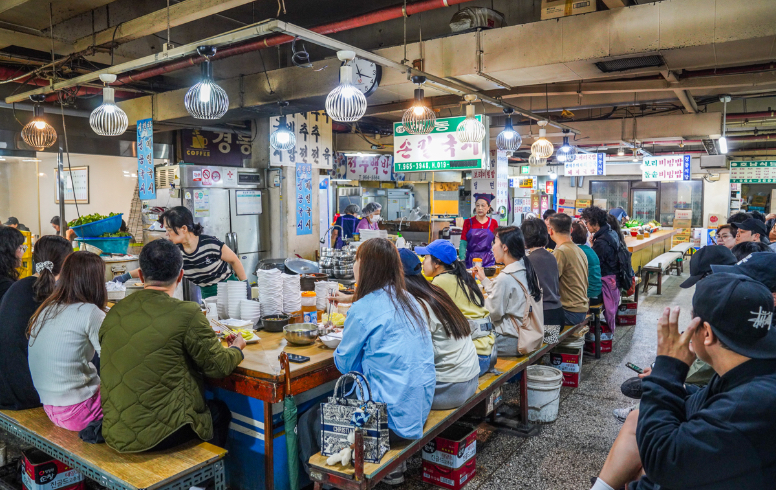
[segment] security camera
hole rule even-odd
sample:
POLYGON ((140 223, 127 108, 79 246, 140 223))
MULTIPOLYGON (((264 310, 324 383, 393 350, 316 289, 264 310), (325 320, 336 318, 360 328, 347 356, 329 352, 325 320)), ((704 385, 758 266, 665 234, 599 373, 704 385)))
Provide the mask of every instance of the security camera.
POLYGON ((703 176, 705 181, 711 183, 716 182, 720 180, 720 174, 715 174, 709 173, 703 176))

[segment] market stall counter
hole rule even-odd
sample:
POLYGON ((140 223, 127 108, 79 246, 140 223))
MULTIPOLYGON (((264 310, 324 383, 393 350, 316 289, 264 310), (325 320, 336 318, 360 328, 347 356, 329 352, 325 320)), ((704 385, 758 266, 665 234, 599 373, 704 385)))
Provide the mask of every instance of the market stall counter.
POLYGON ((625 242, 629 250, 632 254, 632 264, 634 271, 638 271, 640 267, 644 266, 652 260, 671 249, 671 238, 682 230, 676 229, 659 230, 653 233, 648 237, 640 238, 629 236, 625 237, 625 242))

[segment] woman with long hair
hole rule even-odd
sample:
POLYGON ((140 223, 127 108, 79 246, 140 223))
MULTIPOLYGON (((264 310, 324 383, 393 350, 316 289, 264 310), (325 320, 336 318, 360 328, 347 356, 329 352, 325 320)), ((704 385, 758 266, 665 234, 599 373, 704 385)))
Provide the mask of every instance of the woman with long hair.
POLYGON ((6 226, 0 226, 0 301, 14 282, 18 280, 20 274, 18 269, 21 265, 21 259, 26 250, 25 239, 24 235, 15 228, 6 226))
POLYGON ((446 410, 460 407, 475 393, 478 386, 479 364, 476 351, 470 339, 471 330, 467 320, 447 293, 439 287, 430 283, 421 275, 422 265, 417 255, 408 249, 400 249, 400 253, 407 290, 415 299, 419 300, 426 316, 434 350, 434 359, 436 371, 436 386, 431 410, 446 410))
POLYGON ((475 280, 467 270, 463 262, 459 259, 454 246, 449 241, 440 239, 433 242, 426 247, 416 247, 415 252, 419 255, 424 256, 423 265, 423 274, 431 280, 434 285, 439 287, 451 297, 454 303, 468 320, 470 325, 471 335, 478 357, 481 377, 494 367, 497 360, 497 350, 495 346, 495 335, 489 312, 485 307, 485 299, 475 280))
POLYGON ((75 252, 66 259, 62 267, 61 276, 52 293, 40 306, 31 318, 28 330, 29 344, 29 365, 33 382, 48 417, 55 425, 73 431, 81 431, 93 421, 102 419, 100 400, 100 379, 95 367, 90 361, 100 353, 99 330, 106 313, 107 295, 104 278, 105 262, 96 254, 81 251, 75 252))
POLYGON ((497 227, 492 249, 496 262, 505 263, 505 267, 494 280, 489 279, 481 266, 475 266, 477 277, 483 285, 488 296, 484 305, 490 312, 496 331, 496 338, 499 355, 518 356, 517 329, 525 320, 527 299, 524 290, 537 302, 541 302, 542 293, 538 278, 530 261, 526 260, 525 245, 522 231, 516 227, 497 227))
POLYGON ((39 397, 33 385, 28 363, 28 342, 26 334, 30 319, 41 304, 51 293, 60 274, 64 259, 73 252, 71 243, 65 237, 53 236, 42 236, 36 243, 33 253, 33 260, 35 264, 35 275, 15 281, 0 303, 0 336, 3 340, 0 344, 0 409, 19 410, 37 407, 41 405, 39 397))
MULTIPOLYGON (((560 295, 560 280, 558 264, 555 256, 546 249, 549 243, 549 232, 545 220, 534 218, 522 220, 520 228, 524 236, 527 258, 536 272, 542 291, 543 317, 548 337, 553 337, 555 332, 559 332, 564 324, 564 315, 560 295)), ((544 215, 547 221, 555 212, 548 214, 549 210, 544 215)), ((552 246, 553 250, 558 245, 553 242, 552 246)))

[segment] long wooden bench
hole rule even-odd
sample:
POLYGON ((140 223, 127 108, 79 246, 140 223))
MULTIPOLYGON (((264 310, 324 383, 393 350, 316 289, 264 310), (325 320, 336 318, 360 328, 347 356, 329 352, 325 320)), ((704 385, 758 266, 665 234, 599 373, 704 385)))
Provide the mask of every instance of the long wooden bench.
POLYGON ((8 432, 77 470, 101 485, 112 490, 184 490, 212 479, 216 490, 226 490, 223 459, 226 454, 225 450, 208 443, 194 441, 170 450, 147 453, 127 454, 118 453, 105 444, 91 444, 81 441, 76 433, 55 426, 50 421, 42 408, 17 411, 0 411, 0 427, 8 432))
POLYGON ((679 277, 682 271, 682 267, 681 263, 683 255, 681 252, 666 252, 651 261, 642 268, 642 282, 644 283, 643 290, 645 294, 648 290, 649 286, 656 286, 658 295, 662 294, 662 277, 664 273, 669 274, 674 269, 679 277), (652 274, 657 274, 657 279, 655 283, 650 283, 649 279, 652 274))
MULTIPOLYGON (((529 355, 518 357, 499 357, 495 369, 499 374, 488 373, 480 377, 478 391, 462 407, 450 410, 432 410, 425 424, 423 436, 419 439, 392 446, 389 452, 384 455, 380 463, 366 463, 359 459, 358 447, 360 442, 359 432, 356 433, 356 463, 345 468, 340 465, 330 466, 326 464, 327 457, 319 453, 309 458, 310 477, 315 484, 315 490, 321 490, 323 484, 331 485, 342 490, 364 490, 372 488, 415 453, 420 450, 430 441, 480 403, 488 399, 491 394, 509 380, 522 372, 530 365, 535 363, 545 354, 558 344, 544 344, 541 348, 529 355)), ((526 376, 520 380, 521 414, 522 422, 527 425, 527 387, 526 376)), ((559 343, 586 325, 592 316, 588 315, 582 324, 564 327, 559 336, 559 343)))

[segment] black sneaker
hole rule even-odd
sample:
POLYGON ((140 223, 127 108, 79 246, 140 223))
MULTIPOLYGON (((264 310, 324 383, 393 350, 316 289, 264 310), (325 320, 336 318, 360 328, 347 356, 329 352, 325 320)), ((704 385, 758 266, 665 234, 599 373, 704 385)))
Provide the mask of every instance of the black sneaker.
POLYGON ((621 386, 621 390, 622 394, 629 398, 636 399, 641 399, 642 395, 642 379, 638 377, 633 377, 625 381, 621 386))

